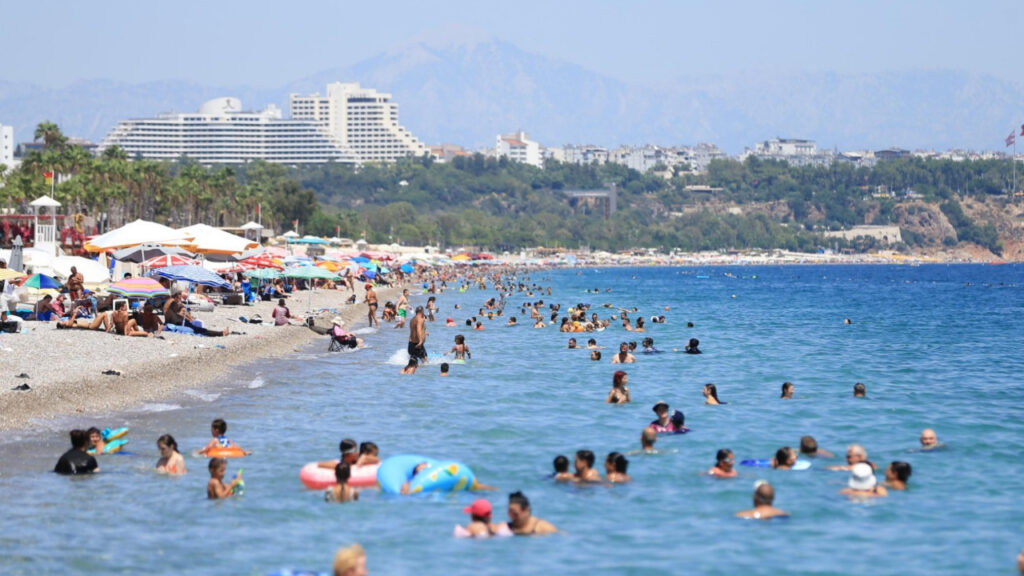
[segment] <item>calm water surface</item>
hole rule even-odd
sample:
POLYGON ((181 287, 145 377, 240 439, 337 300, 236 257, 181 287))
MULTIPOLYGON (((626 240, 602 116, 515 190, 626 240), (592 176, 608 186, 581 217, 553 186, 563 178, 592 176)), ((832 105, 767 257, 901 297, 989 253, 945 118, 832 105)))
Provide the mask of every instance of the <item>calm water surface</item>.
MULTIPOLYGON (((327 570, 336 547, 355 541, 367 547, 371 572, 381 574, 673 573, 708 574, 1014 574, 1014 557, 1024 544, 1024 466, 1020 447, 1024 434, 1024 266, 827 267, 573 270, 534 273, 531 278, 555 286, 549 302, 638 307, 647 318, 670 306, 667 325, 647 325, 659 348, 670 351, 696 336, 706 354, 641 356, 628 370, 634 405, 604 405, 614 366, 590 361, 586 351, 566 350, 566 334, 489 321, 484 332, 466 332, 461 324, 492 293, 473 290, 440 296, 442 314, 459 320, 460 328, 430 325, 429 350, 449 349, 456 333, 466 333, 474 358, 443 380, 432 366, 409 378, 396 375, 407 332, 386 328, 367 337, 372 347, 352 354, 325 354, 326 342, 293 357, 244 370, 215 390, 194 391, 188 400, 105 417, 51 424, 7 438, 0 447, 0 574, 263 574, 284 567, 327 570), (388 454, 414 452, 466 461, 482 481, 502 489, 490 496, 501 519, 507 491, 524 490, 536 513, 565 531, 550 538, 458 541, 450 537, 472 495, 393 498, 368 491, 355 505, 326 505, 318 492, 305 491, 296 476, 304 462, 335 457, 341 437, 375 441, 388 454), (909 491, 867 504, 850 502, 837 494, 847 476, 817 466, 805 472, 742 469, 738 480, 704 478, 718 448, 730 447, 738 458, 769 458, 780 445, 796 446, 806 433, 840 456, 849 442, 864 443, 873 461, 907 460, 914 466, 909 491), (658 441, 670 453, 631 459, 631 486, 575 488, 548 482, 552 457, 586 447, 599 455, 634 449, 656 399, 684 411, 692 433, 658 441), (243 465, 248 492, 225 503, 205 501, 206 461, 185 455, 191 474, 171 479, 153 473, 158 435, 169 431, 186 452, 205 444, 213 417, 228 419, 230 437, 256 454, 229 464, 229 474, 243 465), (103 456, 101 475, 64 479, 49 472, 66 444, 66 427, 130 425, 133 456, 103 456), (732 513, 749 507, 754 482, 761 477, 776 485, 776 505, 791 512, 790 520, 766 523, 735 520, 732 513), (947 449, 930 453, 914 452, 919 431, 933 426, 947 449), (714 381, 726 406, 703 406, 701 387, 714 381), (780 384, 787 379, 796 384, 796 401, 779 401, 780 384), (868 400, 850 397, 856 380, 868 385, 868 400), (613 291, 598 295, 584 293, 595 286, 613 291)), ((594 336, 605 347, 644 338, 615 326, 594 336)), ((517 295, 505 311, 523 318, 517 295)))

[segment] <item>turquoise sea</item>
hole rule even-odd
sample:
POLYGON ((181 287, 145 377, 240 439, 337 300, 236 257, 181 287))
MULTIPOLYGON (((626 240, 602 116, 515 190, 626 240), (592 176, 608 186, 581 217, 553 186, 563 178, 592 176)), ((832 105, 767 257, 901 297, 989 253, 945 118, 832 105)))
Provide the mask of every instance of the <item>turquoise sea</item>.
POLYGON ((354 353, 326 353, 326 341, 286 359, 253 365, 215 388, 192 392, 180 402, 146 406, 129 413, 62 421, 11 435, 0 443, 0 574, 264 574, 286 567, 328 571, 336 548, 357 541, 367 549, 371 574, 514 574, 1014 574, 1015 557, 1024 544, 1024 327, 1024 266, 933 265, 916 267, 874 266, 597 269, 534 271, 530 280, 553 288, 552 296, 512 296, 503 319, 487 322, 485 331, 465 331, 464 321, 493 291, 450 291, 440 296, 441 318, 429 327, 428 350, 447 351, 457 333, 465 333, 474 357, 443 380, 430 365, 412 377, 397 375, 408 332, 389 328, 364 335, 371 347, 354 353), (523 490, 536 513, 564 531, 552 537, 465 541, 450 536, 472 494, 388 498, 367 490, 355 504, 331 505, 299 483, 298 470, 311 460, 334 458, 341 437, 376 441, 384 456, 410 452, 464 461, 499 492, 485 493, 502 519, 508 492, 523 490), (591 303, 603 318, 611 312, 601 304, 638 308, 644 317, 666 313, 667 324, 649 324, 647 333, 664 352, 627 366, 634 403, 623 407, 603 404, 615 368, 607 362, 616 344, 645 337, 614 326, 594 336, 605 348, 605 361, 592 363, 586 351, 565 349, 569 334, 531 328, 518 304, 539 298, 564 305, 591 303), (862 443, 875 463, 905 460, 914 466, 909 490, 865 504, 839 496, 847 474, 825 471, 821 461, 803 473, 742 468, 738 480, 715 480, 704 476, 718 448, 729 447, 738 459, 769 458, 780 446, 796 446, 807 433, 841 458, 848 443, 862 443), (653 418, 652 405, 662 399, 684 412, 692 433, 659 439, 662 455, 630 458, 631 486, 557 486, 548 479, 553 457, 587 447, 598 455, 638 448, 641 429, 653 418), (204 445, 215 417, 227 419, 230 437, 256 454, 229 463, 229 475, 242 465, 247 486, 245 496, 220 503, 205 500, 206 460, 185 456, 191 473, 178 479, 155 475, 156 437, 169 431, 186 452, 204 445), (129 425, 132 455, 104 456, 100 475, 67 479, 49 472, 67 444, 67 428, 129 425), (777 506, 792 513, 788 521, 740 521, 732 514, 750 506, 754 482, 760 478, 775 484, 777 506), (944 450, 916 452, 920 430, 935 428, 944 450), (716 383, 724 406, 704 406, 700 388, 716 383), (692 337, 700 338, 703 356, 671 353, 692 337), (796 400, 779 400, 781 382, 795 382, 796 400), (868 399, 853 399, 850 390, 856 381, 867 384, 868 399), (504 327, 508 315, 518 316, 523 326, 504 327), (444 328, 445 316, 456 318, 460 328, 444 328))

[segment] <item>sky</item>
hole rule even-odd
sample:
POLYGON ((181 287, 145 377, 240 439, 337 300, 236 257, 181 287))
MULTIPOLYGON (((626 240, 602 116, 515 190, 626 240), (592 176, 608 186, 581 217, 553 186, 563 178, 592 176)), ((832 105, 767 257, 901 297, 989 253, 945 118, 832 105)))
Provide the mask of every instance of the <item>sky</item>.
POLYGON ((702 1, 634 0, 616 2, 567 0, 492 2, 476 0, 375 2, 234 0, 111 0, 107 1, 55 0, 39 2, 5 2, 0 11, 0 35, 5 47, 0 80, 59 87, 84 79, 111 79, 134 83, 174 79, 215 86, 276 87, 323 70, 346 66, 421 39, 462 42, 467 37, 503 39, 533 53, 573 63, 614 78, 646 86, 688 74, 739 73, 747 71, 867 73, 897 70, 953 69, 1024 81, 1024 0, 702 1))

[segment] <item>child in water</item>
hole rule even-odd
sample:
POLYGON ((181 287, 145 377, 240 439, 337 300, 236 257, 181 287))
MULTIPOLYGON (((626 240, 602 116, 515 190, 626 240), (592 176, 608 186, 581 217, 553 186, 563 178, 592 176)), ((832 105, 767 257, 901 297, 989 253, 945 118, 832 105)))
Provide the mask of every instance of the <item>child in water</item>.
POLYGON ((575 481, 575 476, 569 472, 569 461, 567 457, 563 455, 559 455, 554 459, 553 463, 555 471, 553 477, 556 482, 571 482, 575 481))
POLYGON ((183 475, 187 472, 184 459, 178 450, 178 446, 174 438, 170 434, 165 434, 157 440, 157 444, 161 457, 156 464, 156 468, 159 473, 174 475, 183 475))
POLYGON ((229 484, 225 484, 223 481, 226 471, 227 464, 225 459, 221 458, 214 458, 210 460, 208 467, 211 477, 207 487, 207 495, 208 499, 225 499, 232 496, 234 488, 241 484, 241 479, 237 477, 229 484))
POLYGON ((449 352, 454 353, 454 360, 465 360, 471 358, 471 354, 469 349, 465 342, 465 337, 460 334, 455 336, 454 340, 455 344, 449 352))
POLYGON ((709 475, 721 478, 732 478, 737 476, 737 472, 734 468, 734 457, 732 451, 728 449, 719 449, 716 455, 716 463, 708 472, 709 475))
MULTIPOLYGON (((199 454, 206 455, 211 449, 218 448, 225 448, 238 447, 233 442, 226 437, 227 425, 226 421, 222 419, 215 419, 211 424, 211 432, 213 437, 205 447, 198 451, 199 454)), ((246 456, 252 453, 245 451, 246 456)))
POLYGON ((341 462, 336 465, 335 470, 335 475, 337 483, 325 492, 325 501, 332 502, 343 503, 353 501, 358 499, 358 492, 352 487, 348 485, 351 474, 351 468, 347 463, 341 462))
POLYGON ((360 444, 358 461, 357 459, 355 466, 361 466, 378 464, 380 463, 379 450, 376 444, 372 442, 364 442, 360 444))

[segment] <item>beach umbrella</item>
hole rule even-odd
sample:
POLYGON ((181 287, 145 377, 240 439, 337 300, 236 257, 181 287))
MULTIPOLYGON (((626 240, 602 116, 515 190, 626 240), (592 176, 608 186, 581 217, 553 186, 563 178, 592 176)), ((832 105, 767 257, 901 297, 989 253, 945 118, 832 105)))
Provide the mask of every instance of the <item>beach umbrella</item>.
POLYGON ((180 232, 166 226, 156 223, 139 219, 126 225, 90 239, 85 243, 84 248, 91 252, 98 252, 146 244, 174 244, 181 243, 186 240, 186 236, 180 232))
POLYGON ((51 262, 50 267, 55 274, 65 278, 69 278, 71 273, 70 271, 71 267, 75 267, 82 276, 84 284, 102 284, 110 281, 110 277, 109 270, 100 262, 78 256, 62 256, 54 258, 51 262))
POLYGON ((276 279, 282 275, 281 271, 271 268, 265 268, 248 271, 244 274, 251 279, 258 279, 262 280, 271 279, 276 279))
POLYGON ((187 266, 169 266, 155 270, 153 274, 174 280, 188 282, 213 287, 229 288, 231 284, 213 272, 199 266, 187 266))
POLYGON ((117 250, 112 253, 112 257, 118 261, 134 263, 138 264, 155 257, 165 255, 191 256, 191 253, 184 249, 176 246, 165 246, 151 243, 147 243, 117 250))
POLYGON ((61 287, 61 283, 48 275, 36 273, 29 277, 22 282, 21 286, 27 288, 38 290, 48 290, 46 289, 59 290, 61 287))
POLYGON ((152 278, 144 277, 128 278, 112 284, 107 288, 107 292, 127 298, 150 298, 158 296, 168 296, 170 293, 168 289, 152 278))
POLYGON ((22 278, 28 275, 9 268, 0 269, 0 281, 12 280, 22 278))
POLYGON ((192 265, 196 266, 201 265, 199 261, 179 255, 171 254, 153 257, 141 263, 144 267, 152 269, 163 268, 169 266, 192 265))
POLYGON ((271 258, 266 255, 261 255, 241 260, 239 264, 247 266, 251 266, 254 268, 273 268, 281 271, 283 268, 271 258))
POLYGON ((259 244, 252 240, 238 236, 205 224, 196 224, 177 230, 182 235, 192 239, 190 243, 197 252, 207 254, 211 253, 220 254, 238 254, 254 248, 258 248, 259 244))
POLYGON ((349 259, 353 262, 356 262, 362 264, 369 263, 372 261, 368 258, 363 256, 356 256, 349 259))
POLYGON ((415 269, 412 265, 408 264, 403 264, 400 268, 400 269, 403 273, 408 274, 412 273, 416 270, 415 269))
POLYGON ((338 280, 338 275, 323 268, 315 266, 301 266, 287 269, 283 275, 289 278, 294 278, 310 280, 311 279, 323 279, 338 280))
POLYGON ((371 279, 375 279, 377 275, 377 273, 373 270, 366 270, 362 273, 366 278, 371 279))

